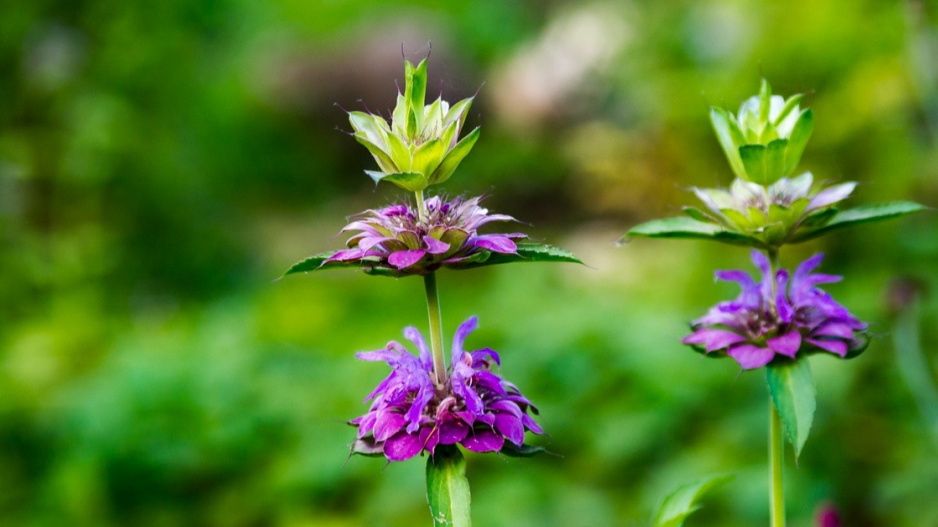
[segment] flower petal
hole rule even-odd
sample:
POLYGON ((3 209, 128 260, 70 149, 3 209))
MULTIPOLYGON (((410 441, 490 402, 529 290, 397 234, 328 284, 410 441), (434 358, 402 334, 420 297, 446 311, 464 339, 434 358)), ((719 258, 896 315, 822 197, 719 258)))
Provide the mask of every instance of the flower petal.
POLYGON ((857 185, 857 182, 848 182, 830 187, 821 191, 812 198, 806 210, 816 209, 828 206, 843 200, 851 194, 857 185))
POLYGON ((751 344, 739 344, 729 348, 727 353, 737 361, 743 369, 752 369, 764 366, 770 362, 774 357, 775 354, 772 349, 759 347, 751 344))
POLYGON ((471 316, 458 327, 453 339, 451 354, 451 364, 455 364, 462 360, 462 356, 464 352, 463 347, 466 337, 478 327, 478 316, 471 316))
POLYGON ((846 356, 848 349, 847 343, 841 340, 832 340, 808 338, 805 340, 821 349, 832 353, 842 357, 846 356))
POLYGON ((411 266, 417 263, 425 256, 426 252, 425 250, 418 249, 414 250, 408 250, 393 252, 388 258, 388 263, 398 269, 403 269, 411 266))
POLYGON ((518 446, 522 445, 524 441, 524 428, 520 418, 508 413, 497 412, 494 426, 496 431, 508 440, 518 446))
POLYGON ((766 345, 777 353, 778 353, 794 358, 801 346, 801 335, 796 329, 784 334, 767 340, 766 345))
POLYGON ((470 243, 483 249, 498 253, 507 254, 513 254, 517 252, 517 245, 510 239, 504 235, 492 234, 478 236, 470 240, 470 243))
POLYGON ((423 239, 427 247, 427 252, 436 255, 446 253, 450 248, 450 244, 441 241, 433 238, 429 236, 424 236, 423 239))
POLYGON ((477 430, 460 442, 465 448, 471 451, 482 453, 500 450, 504 444, 504 438, 492 430, 477 430))
POLYGON ((373 430, 373 435, 377 441, 385 441, 403 428, 406 422, 405 418, 401 413, 389 410, 378 410, 373 430))
POLYGON ((704 346, 705 350, 709 352, 725 348, 729 346, 747 340, 743 336, 731 331, 719 329, 702 328, 689 335, 681 341, 685 344, 695 344, 704 346))
POLYGON ((402 431, 393 436, 384 443, 384 453, 388 460, 393 461, 401 461, 412 458, 422 450, 423 444, 419 434, 413 433, 407 433, 402 431))

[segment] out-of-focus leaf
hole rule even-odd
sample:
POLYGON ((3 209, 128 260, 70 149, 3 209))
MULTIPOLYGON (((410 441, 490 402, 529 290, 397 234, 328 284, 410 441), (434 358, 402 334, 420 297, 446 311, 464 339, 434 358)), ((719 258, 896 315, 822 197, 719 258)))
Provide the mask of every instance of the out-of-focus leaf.
POLYGON ((794 172, 798 164, 813 130, 813 110, 807 109, 801 113, 796 122, 789 137, 789 141, 785 156, 784 170, 784 174, 790 174, 794 172))
POLYGON ((796 459, 799 455, 810 431, 816 406, 816 391, 809 364, 807 359, 799 360, 784 360, 769 365, 766 369, 767 380, 770 393, 773 403, 781 416, 788 438, 794 447, 796 459))
POLYGON ((741 144, 745 142, 744 137, 730 114, 721 108, 712 107, 710 116, 712 125, 721 146, 729 162, 734 173, 738 177, 745 178, 746 172, 739 154, 737 144, 741 144))
POLYGON ((653 527, 679 527, 683 525, 685 519, 702 507, 697 502, 704 494, 713 489, 725 484, 733 479, 733 475, 721 475, 707 478, 680 486, 665 496, 654 518, 653 527))
POLYGON ((798 234, 791 239, 791 244, 805 241, 827 234, 832 231, 851 226, 894 218, 921 211, 927 207, 914 202, 901 201, 866 205, 838 212, 832 219, 819 228, 798 234))
POLYGON ((758 239, 742 233, 727 230, 718 225, 704 222, 688 217, 672 217, 652 220, 632 228, 625 235, 626 240, 636 236, 656 238, 674 238, 707 239, 737 245, 749 246, 763 248, 764 244, 758 239))

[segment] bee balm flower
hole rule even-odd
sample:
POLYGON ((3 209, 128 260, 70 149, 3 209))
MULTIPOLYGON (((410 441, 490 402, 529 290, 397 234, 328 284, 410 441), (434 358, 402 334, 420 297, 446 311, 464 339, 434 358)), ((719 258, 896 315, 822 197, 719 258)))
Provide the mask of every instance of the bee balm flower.
POLYGON ((511 216, 496 214, 488 214, 488 210, 479 206, 480 197, 467 199, 457 198, 447 201, 435 196, 424 200, 422 212, 408 205, 400 204, 377 210, 369 210, 356 216, 342 232, 355 232, 347 243, 349 249, 337 252, 323 263, 360 261, 363 267, 392 275, 426 274, 442 267, 457 267, 492 253, 514 254, 518 251, 514 240, 527 237, 523 234, 478 234, 477 229, 492 221, 515 221, 511 216))
POLYGON ((386 361, 393 370, 365 400, 374 400, 368 413, 351 421, 358 429, 357 439, 352 452, 373 455, 383 454, 390 461, 406 460, 425 450, 432 455, 437 445, 460 444, 467 449, 478 452, 490 452, 522 448, 525 431, 541 434, 542 429, 527 412, 537 414, 537 410, 516 387, 491 371, 492 364, 501 365, 497 352, 487 348, 469 352, 463 350, 464 339, 477 327, 477 317, 471 317, 459 327, 453 339, 451 363, 443 386, 434 386, 433 363, 426 343, 419 331, 412 327, 405 328, 404 335, 418 348, 419 356, 412 355, 399 342, 391 341, 385 349, 357 354, 357 358, 368 361, 386 361))
POLYGON ((841 277, 822 274, 810 274, 823 260, 823 254, 816 254, 798 266, 789 286, 789 273, 783 269, 777 271, 773 277, 770 263, 766 257, 754 250, 751 258, 762 275, 762 282, 756 283, 744 271, 717 271, 716 276, 719 280, 734 281, 740 284, 742 292, 735 300, 720 303, 692 324, 693 332, 682 341, 707 354, 715 352, 723 353, 735 359, 743 369, 753 369, 766 365, 780 356, 793 360, 806 353, 824 351, 846 358, 852 358, 864 350, 868 342, 865 333, 867 326, 852 315, 827 293, 815 287, 819 284, 839 281, 841 277))

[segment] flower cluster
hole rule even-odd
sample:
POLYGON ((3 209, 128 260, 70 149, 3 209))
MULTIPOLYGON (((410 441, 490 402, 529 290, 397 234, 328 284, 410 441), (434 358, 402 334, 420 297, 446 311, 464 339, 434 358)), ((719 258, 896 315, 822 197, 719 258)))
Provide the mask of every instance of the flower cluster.
POLYGON ((868 342, 865 332, 867 326, 851 314, 827 293, 814 286, 819 284, 840 281, 838 276, 811 273, 821 262, 823 255, 817 254, 800 264, 789 281, 789 273, 783 269, 778 270, 773 277, 769 260, 757 251, 753 251, 752 260, 762 275, 762 281, 757 283, 743 271, 718 271, 715 276, 721 280, 737 282, 743 290, 735 300, 718 304, 705 315, 692 323, 693 332, 682 341, 706 353, 721 351, 735 359, 743 369, 752 369, 767 365, 780 355, 794 360, 799 353, 825 351, 846 358, 855 356, 864 350, 868 342))
POLYGON ((463 100, 451 106, 440 98, 428 105, 424 104, 427 81, 427 63, 424 59, 415 68, 409 61, 405 61, 405 93, 399 93, 390 124, 382 116, 361 112, 349 112, 349 118, 356 140, 368 149, 378 164, 380 171, 365 171, 375 182, 384 181, 390 182, 408 191, 421 191, 433 184, 441 183, 449 178, 474 145, 480 134, 478 127, 459 141, 459 136, 473 98, 463 100))
POLYGON ((496 214, 488 214, 488 210, 479 205, 479 196, 468 199, 458 198, 446 201, 437 196, 425 200, 420 210, 401 203, 377 210, 369 210, 356 216, 341 232, 354 232, 347 243, 348 249, 333 254, 322 265, 327 265, 331 262, 360 262, 364 267, 397 275, 430 273, 441 267, 459 267, 492 253, 514 254, 518 251, 514 240, 526 238, 525 234, 478 234, 478 229, 491 221, 515 221, 511 216, 496 214))
POLYGON ((526 430, 540 435, 543 431, 527 411, 537 414, 537 410, 516 387, 490 371, 492 364, 501 365, 498 353, 487 348, 469 352, 462 350, 465 339, 477 326, 477 317, 471 317, 458 328, 453 340, 451 363, 443 386, 435 386, 432 357, 426 343, 419 331, 412 327, 405 328, 404 335, 418 348, 419 356, 412 355, 399 342, 391 341, 385 349, 356 354, 357 358, 368 361, 386 361, 393 370, 364 401, 373 400, 370 410, 364 415, 349 422, 358 428, 358 439, 353 445, 353 452, 374 455, 382 454, 390 461, 406 460, 425 450, 432 455, 437 445, 452 445, 458 443, 470 451, 489 452, 522 447, 526 430))
POLYGON ((809 171, 793 178, 781 178, 768 187, 739 179, 734 180, 729 190, 694 188, 694 192, 710 211, 704 212, 693 209, 686 209, 692 213, 697 212, 697 219, 719 224, 732 231, 743 232, 755 237, 769 246, 780 246, 801 230, 819 228, 832 218, 837 203, 849 196, 856 186, 856 182, 847 182, 822 189, 812 188, 813 176, 809 171))

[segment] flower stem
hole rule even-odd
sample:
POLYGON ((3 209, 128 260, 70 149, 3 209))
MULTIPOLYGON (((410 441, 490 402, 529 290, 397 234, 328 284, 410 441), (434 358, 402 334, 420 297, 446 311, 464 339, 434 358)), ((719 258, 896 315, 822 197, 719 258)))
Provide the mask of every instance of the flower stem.
POLYGON ((785 513, 783 479, 784 440, 782 419, 770 397, 769 402, 770 410, 769 453, 770 469, 770 495, 771 527, 785 527, 785 513))
POLYGON ((422 220, 426 218, 427 214, 425 207, 425 203, 423 189, 415 191, 416 202, 418 213, 418 217, 422 220))
POLYGON ((442 320, 437 287, 436 283, 435 272, 431 272, 423 276, 427 300, 428 314, 430 329, 431 350, 434 368, 434 382, 438 388, 442 388, 446 381, 446 370, 442 337, 442 320))

